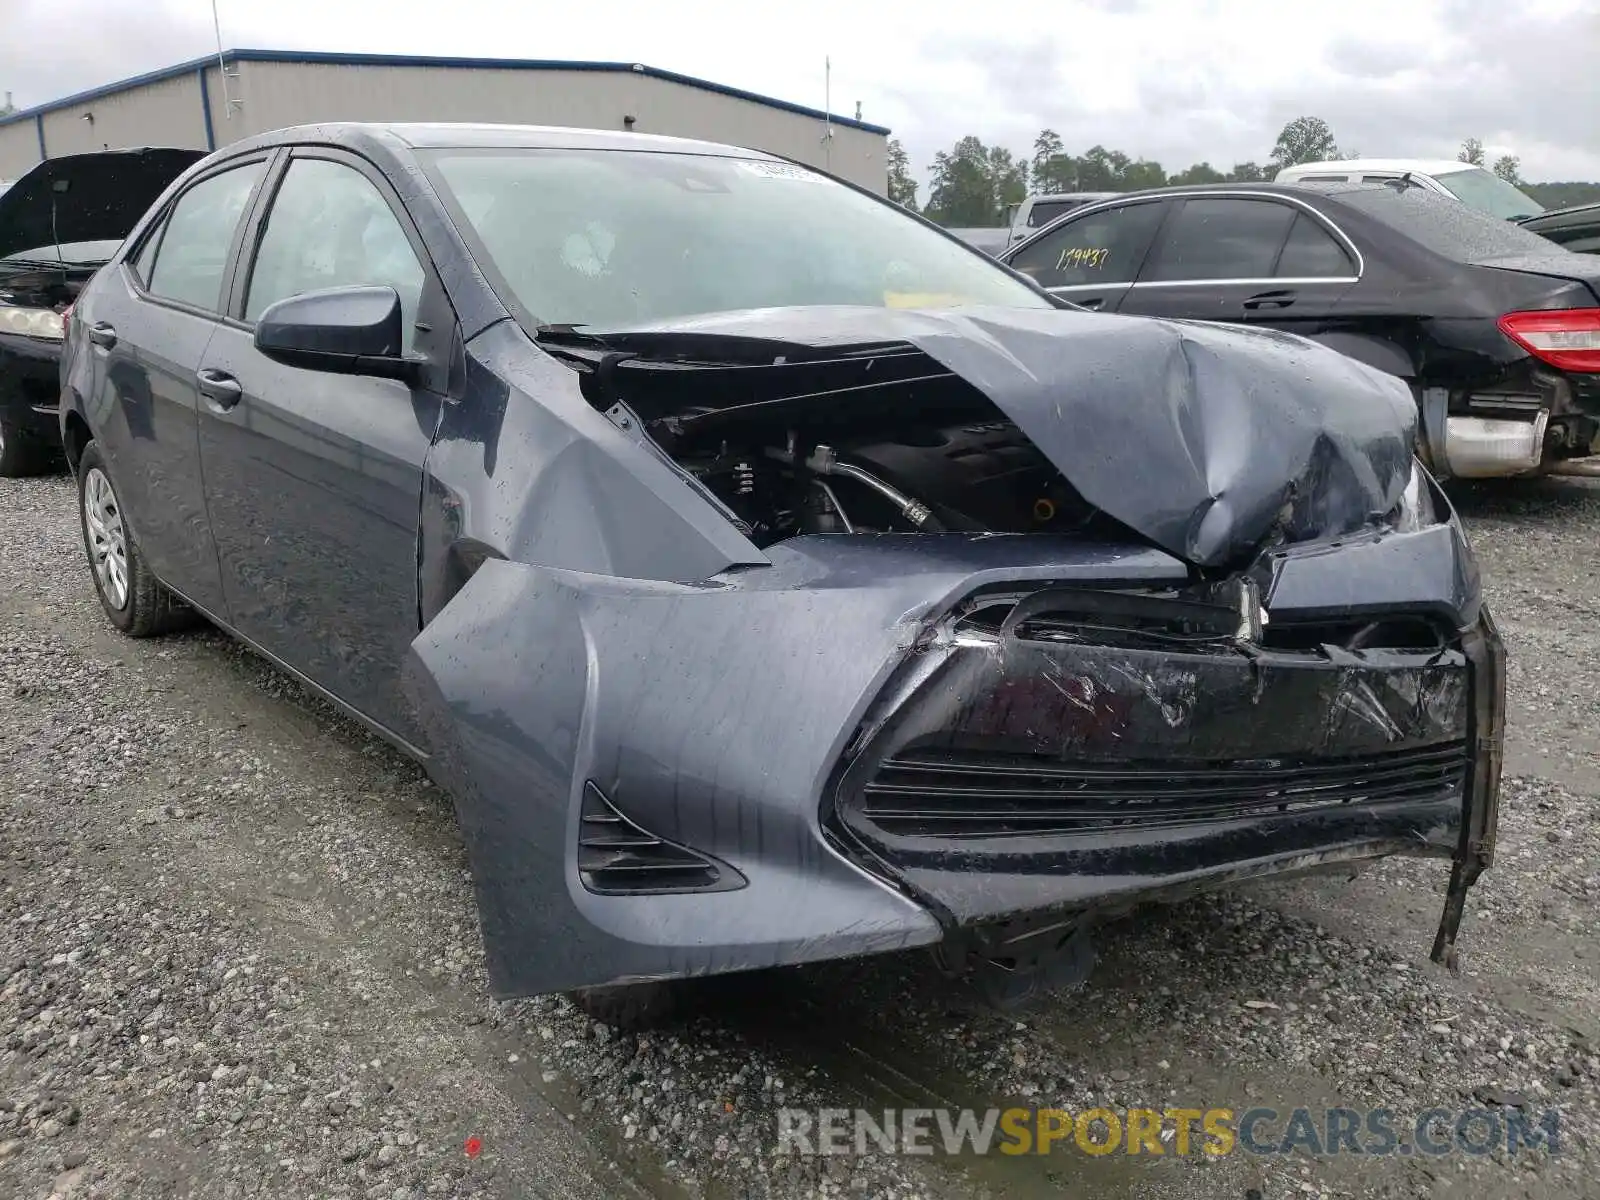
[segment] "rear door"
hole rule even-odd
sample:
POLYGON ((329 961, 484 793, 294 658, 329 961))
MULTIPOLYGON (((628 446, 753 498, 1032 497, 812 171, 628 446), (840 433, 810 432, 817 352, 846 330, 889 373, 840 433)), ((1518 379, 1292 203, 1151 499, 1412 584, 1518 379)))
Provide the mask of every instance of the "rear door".
POLYGON ((1005 260, 1015 269, 1031 276, 1051 293, 1080 306, 1100 311, 1119 311, 1169 207, 1163 199, 1135 201, 1070 217, 1008 253, 1005 260))
POLYGON ((424 460, 437 427, 456 321, 413 225, 388 182, 364 160, 335 151, 303 148, 281 163, 250 231, 228 314, 201 361, 200 448, 207 500, 231 622, 241 634, 384 729, 415 746, 418 739, 400 692, 400 663, 419 630, 417 555, 424 460), (280 299, 310 291, 354 285, 388 285, 400 294, 406 325, 405 352, 425 360, 425 384, 309 370, 274 362, 254 349, 254 324, 263 310, 280 299))
POLYGON ((1120 309, 1125 313, 1265 325, 1303 333, 1316 331, 1327 321, 1335 304, 1358 278, 1358 264, 1353 249, 1308 206, 1269 196, 1192 196, 1177 202, 1120 309))
POLYGON ((197 438, 197 368, 219 322, 234 249, 268 164, 266 155, 228 162, 192 183, 169 204, 167 214, 144 234, 135 252, 119 267, 106 273, 75 317, 85 328, 90 363, 86 413, 123 503, 125 517, 155 576, 203 608, 220 616, 224 611, 216 558, 204 509, 197 438))

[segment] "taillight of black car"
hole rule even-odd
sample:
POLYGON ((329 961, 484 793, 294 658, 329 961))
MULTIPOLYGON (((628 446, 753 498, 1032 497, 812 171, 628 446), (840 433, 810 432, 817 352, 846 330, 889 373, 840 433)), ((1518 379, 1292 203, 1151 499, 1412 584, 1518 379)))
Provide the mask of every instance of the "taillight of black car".
POLYGON ((1502 332, 1536 358, 1558 370, 1580 373, 1600 372, 1600 308, 1513 311, 1500 317, 1497 323, 1502 332))

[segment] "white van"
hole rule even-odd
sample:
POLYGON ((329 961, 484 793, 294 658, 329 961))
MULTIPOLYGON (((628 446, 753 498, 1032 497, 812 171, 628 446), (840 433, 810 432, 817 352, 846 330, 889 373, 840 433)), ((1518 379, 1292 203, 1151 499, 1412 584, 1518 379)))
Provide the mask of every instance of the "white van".
POLYGON ((1078 192, 1051 194, 1035 193, 1027 196, 1008 216, 1009 233, 1006 245, 1016 244, 1067 213, 1079 207, 1119 195, 1115 192, 1078 192))
POLYGON ((1406 176, 1424 188, 1454 197, 1474 208, 1511 220, 1517 220, 1544 212, 1544 207, 1514 186, 1483 167, 1456 160, 1361 159, 1301 164, 1285 168, 1276 175, 1275 183, 1300 183, 1387 182, 1406 176))

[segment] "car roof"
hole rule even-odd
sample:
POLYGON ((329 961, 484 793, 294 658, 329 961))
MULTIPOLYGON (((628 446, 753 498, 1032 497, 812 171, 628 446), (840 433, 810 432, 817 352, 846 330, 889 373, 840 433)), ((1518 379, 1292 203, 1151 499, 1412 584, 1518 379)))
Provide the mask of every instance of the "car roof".
POLYGON ((1069 199, 1078 199, 1086 197, 1109 197, 1120 193, 1110 191, 1081 191, 1077 192, 1057 193, 1035 193, 1025 198, 1030 201, 1057 201, 1069 199))
POLYGON ((475 123, 340 122, 283 127, 231 145, 229 151, 299 143, 332 143, 356 148, 376 144, 423 149, 489 148, 582 149, 713 155, 772 161, 780 160, 760 151, 701 140, 651 134, 557 126, 475 123))
MULTIPOLYGON (((1346 191, 1368 190, 1385 185, 1360 183, 1308 184, 1297 182, 1223 183, 1173 185, 1121 193, 1105 193, 1106 199, 1096 203, 1095 207, 1114 200, 1155 198, 1218 194, 1227 195, 1267 195, 1301 198, 1311 195, 1325 196, 1346 191)), ((1061 220, 1077 216, 1080 210, 1076 210, 1061 220)))
POLYGON ((1382 171, 1411 172, 1432 175, 1445 174, 1473 168, 1476 164, 1450 159, 1371 159, 1334 160, 1322 162, 1297 164, 1283 170, 1293 174, 1328 171, 1382 171))

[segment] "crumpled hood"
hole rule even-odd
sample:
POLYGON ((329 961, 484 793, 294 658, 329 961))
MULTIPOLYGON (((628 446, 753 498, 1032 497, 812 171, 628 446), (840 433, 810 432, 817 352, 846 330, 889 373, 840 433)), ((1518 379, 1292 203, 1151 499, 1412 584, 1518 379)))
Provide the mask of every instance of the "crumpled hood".
POLYGON ((1410 477, 1417 415, 1411 394, 1403 382, 1295 335, 1204 323, 1045 309, 896 310, 862 306, 751 310, 689 318, 593 336, 618 349, 754 361, 796 351, 910 343, 973 385, 1022 429, 1088 502, 1168 551, 1202 567, 1245 562, 1274 540, 1302 541, 1348 534, 1393 512, 1410 477))
POLYGON ((206 152, 182 149, 155 148, 98 152, 64 156, 41 162, 0 195, 0 258, 61 243, 81 243, 124 239, 167 186, 206 152))

